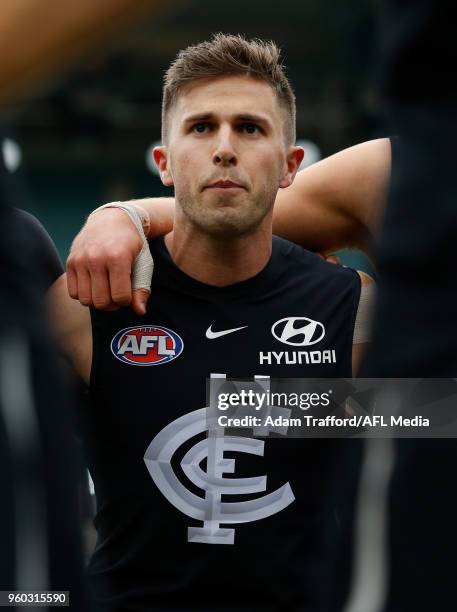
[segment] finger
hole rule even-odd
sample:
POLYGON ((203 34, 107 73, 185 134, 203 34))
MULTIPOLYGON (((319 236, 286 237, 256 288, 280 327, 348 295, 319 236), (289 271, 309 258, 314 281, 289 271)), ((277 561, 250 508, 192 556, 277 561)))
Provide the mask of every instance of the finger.
POLYGON ((150 292, 144 289, 138 289, 133 291, 132 302, 132 308, 136 314, 141 316, 145 314, 148 300, 150 296, 150 292))
POLYGON ((114 310, 118 308, 118 305, 114 303, 111 298, 111 289, 107 269, 102 266, 90 271, 91 283, 92 299, 94 307, 100 310, 114 310))
POLYGON ((107 266, 108 281, 110 288, 110 295, 112 303, 118 306, 125 306, 131 303, 132 298, 131 283, 131 265, 128 258, 121 259, 116 258, 108 261, 107 266))
POLYGON ((78 272, 77 281, 77 288, 78 298, 82 305, 87 306, 93 306, 92 298, 91 283, 91 278, 89 273, 87 269, 81 267, 78 272))
POLYGON ((77 276, 75 271, 72 265, 67 262, 67 271, 66 269, 67 275, 67 289, 70 297, 74 299, 78 299, 78 289, 77 276))

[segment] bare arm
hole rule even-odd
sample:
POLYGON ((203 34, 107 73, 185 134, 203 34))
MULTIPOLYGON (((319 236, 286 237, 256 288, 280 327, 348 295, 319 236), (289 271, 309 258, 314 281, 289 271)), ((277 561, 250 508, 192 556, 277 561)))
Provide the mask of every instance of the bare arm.
POLYGON ((391 148, 389 139, 378 139, 353 146, 323 160, 298 173, 293 184, 286 189, 279 192, 275 204, 273 224, 275 233, 309 248, 325 253, 351 246, 356 247, 370 254, 372 237, 377 233, 385 206, 390 182, 391 164, 391 148))
POLYGON ((69 297, 67 289, 66 275, 62 274, 55 282, 48 291, 47 297, 51 326, 58 343, 62 351, 70 360, 75 370, 88 385, 92 359, 92 333, 89 309, 69 297))
MULTIPOLYGON (((377 233, 385 206, 390 182, 391 162, 391 146, 388 138, 365 142, 346 149, 327 158, 298 173, 291 186, 278 192, 274 208, 273 227, 275 234, 314 250, 325 253, 352 246, 369 253, 373 236, 377 233)), ((174 198, 147 198, 135 201, 148 211, 152 220, 150 238, 172 230, 174 198)))
MULTIPOLYGON (((366 142, 344 150, 300 172, 291 186, 278 192, 273 221, 276 234, 325 254, 350 245, 370 253, 372 238, 376 233, 385 205, 390 179, 391 157, 390 142, 387 138, 366 142)), ((133 264, 142 244, 134 225, 122 210, 106 209, 91 217, 75 239, 67 263, 69 295, 85 304, 105 309, 128 304, 132 301, 131 274, 133 264)), ((148 211, 151 219, 150 238, 167 233, 172 229, 174 212, 174 198, 148 198, 132 201, 148 211)), ((144 314, 148 292, 140 290, 133 294, 133 309, 139 314, 144 314)))

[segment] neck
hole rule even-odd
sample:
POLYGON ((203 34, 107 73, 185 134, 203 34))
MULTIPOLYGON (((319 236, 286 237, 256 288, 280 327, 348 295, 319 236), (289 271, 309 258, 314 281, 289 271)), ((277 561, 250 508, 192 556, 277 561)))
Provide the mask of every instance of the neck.
POLYGON ((175 223, 174 230, 165 237, 165 243, 174 262, 183 272, 195 279, 206 284, 222 287, 246 280, 256 275, 266 266, 270 258, 272 249, 271 214, 251 233, 242 236, 230 237, 213 236, 190 224, 175 223))

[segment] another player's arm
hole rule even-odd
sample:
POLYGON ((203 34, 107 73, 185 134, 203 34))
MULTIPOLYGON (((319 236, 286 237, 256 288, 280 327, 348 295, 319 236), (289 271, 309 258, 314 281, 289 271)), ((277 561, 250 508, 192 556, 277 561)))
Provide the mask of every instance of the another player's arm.
POLYGON ((92 358, 92 333, 89 309, 83 306, 68 295, 66 275, 64 274, 56 280, 47 293, 47 299, 51 325, 53 332, 62 351, 69 359, 77 373, 85 383, 89 384, 90 373, 92 358))
POLYGON ((301 244, 310 249, 325 253, 348 247, 354 247, 371 254, 373 236, 377 234, 385 207, 390 183, 391 167, 391 145, 389 139, 379 139, 362 143, 344 150, 321 161, 298 173, 291 186, 278 192, 274 210, 273 227, 275 233, 294 242, 301 244))
MULTIPOLYGON (((132 294, 131 278, 134 262, 142 247, 143 242, 138 230, 124 211, 116 208, 108 208, 89 216, 85 225, 75 238, 67 262, 67 273, 68 291, 71 297, 78 300, 85 306, 93 306, 102 310, 109 310, 132 303, 133 309, 140 315, 144 314, 149 292, 140 289, 132 294)), ((150 230, 147 237, 152 238, 166 234, 172 230, 174 214, 174 198, 146 198, 125 203, 131 205, 139 205, 148 211, 150 219, 150 230)))
MULTIPOLYGON (((376 233, 385 204, 390 180, 391 158, 390 140, 380 139, 366 142, 344 150, 298 173, 293 184, 278 193, 273 220, 275 233, 312 249, 326 253, 351 245, 370 253, 371 238, 376 233)), ((106 309, 129 304, 132 300, 131 278, 132 266, 141 248, 142 242, 134 225, 123 210, 106 209, 91 216, 75 239, 67 262, 68 288, 70 295, 84 304, 106 309)), ((172 230, 174 213, 174 198, 147 198, 127 203, 140 206, 150 214, 150 238, 167 233, 172 230)), ((137 314, 144 314, 148 291, 134 292, 132 305, 137 314)))
MULTIPOLYGON (((273 217, 273 229, 275 234, 313 250, 325 253, 352 246, 370 254, 373 236, 377 233, 385 206, 390 182, 391 164, 391 145, 389 139, 385 138, 365 142, 343 150, 309 167, 297 174, 293 183, 288 188, 279 190, 276 198, 273 217)), ((172 230, 174 208, 174 198, 148 198, 133 201, 147 210, 151 217, 150 239, 172 230)))
MULTIPOLYGON (((361 320, 359 320, 359 329, 361 328, 362 333, 361 334, 357 332, 352 347, 352 375, 356 377, 367 348, 368 342, 367 334, 370 327, 370 318, 373 306, 373 292, 368 292, 366 300, 358 314, 361 320), (356 336, 363 336, 361 338, 356 336)), ((359 271, 358 273, 361 279, 362 288, 374 287, 374 282, 372 278, 366 274, 359 271)))

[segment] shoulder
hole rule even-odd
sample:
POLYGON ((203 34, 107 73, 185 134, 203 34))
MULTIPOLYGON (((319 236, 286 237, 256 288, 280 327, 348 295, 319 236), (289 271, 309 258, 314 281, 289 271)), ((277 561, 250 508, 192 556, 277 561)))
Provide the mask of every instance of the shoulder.
POLYGON ((362 280, 361 275, 364 273, 359 274, 352 268, 328 262, 318 255, 308 250, 301 246, 278 237, 274 235, 273 240, 273 252, 279 264, 286 265, 290 274, 297 274, 308 279, 312 278, 316 280, 320 279, 325 282, 335 281, 336 282, 341 281, 342 284, 354 284, 354 286, 359 287, 362 280))
POLYGON ((29 236, 33 239, 40 240, 44 242, 52 241, 48 233, 40 221, 32 214, 22 209, 15 208, 13 210, 13 214, 18 222, 25 228, 29 236))
POLYGON ((13 215, 15 215, 17 219, 33 230, 38 229, 38 231, 45 231, 42 225, 34 215, 22 209, 18 208, 13 208, 13 215))
POLYGON ((15 216, 17 223, 21 228, 21 233, 33 258, 38 262, 40 271, 45 289, 49 288, 59 277, 63 272, 63 267, 56 247, 51 237, 39 220, 33 215, 21 209, 14 209, 13 214, 15 216))

